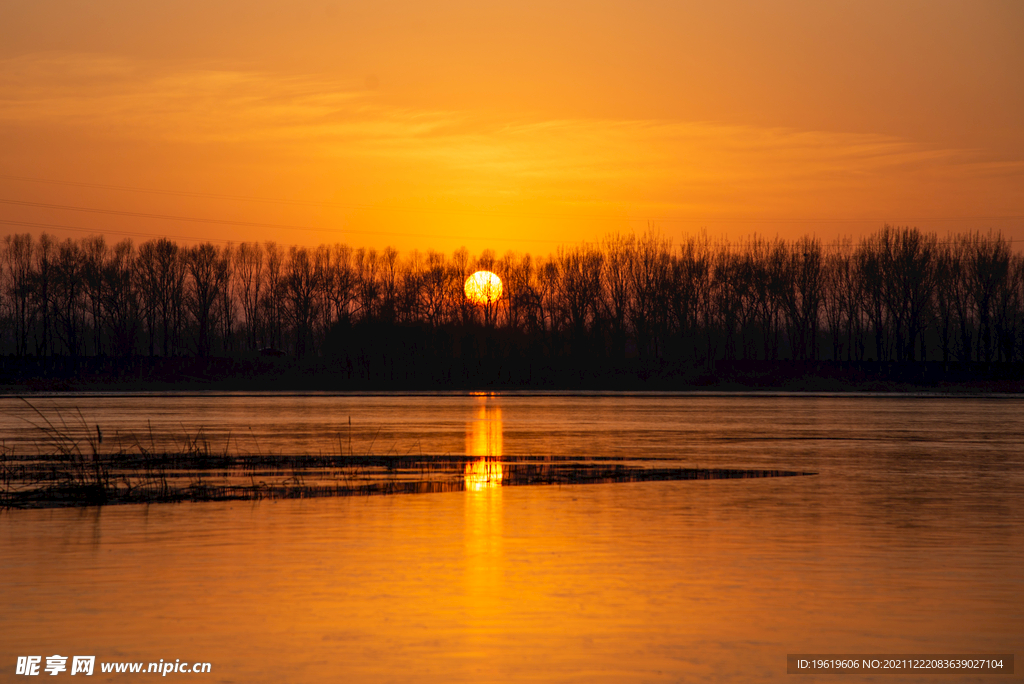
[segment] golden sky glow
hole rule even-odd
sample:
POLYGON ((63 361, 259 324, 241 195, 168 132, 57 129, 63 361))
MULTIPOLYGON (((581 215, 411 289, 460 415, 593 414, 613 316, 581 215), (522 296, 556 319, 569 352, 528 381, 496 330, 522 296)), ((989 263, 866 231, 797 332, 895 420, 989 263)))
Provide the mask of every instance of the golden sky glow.
POLYGON ((938 231, 993 228, 1024 240, 1024 5, 1015 0, 930 2, 592 2, 297 2, 13 0, 0 4, 0 197, 0 205, 0 233, 48 231, 63 237, 104 230, 111 238, 168 235, 178 239, 273 240, 288 244, 335 242, 402 249, 553 251, 560 242, 596 241, 609 232, 657 227, 671 239, 705 228, 713 235, 861 235, 889 222, 938 231))

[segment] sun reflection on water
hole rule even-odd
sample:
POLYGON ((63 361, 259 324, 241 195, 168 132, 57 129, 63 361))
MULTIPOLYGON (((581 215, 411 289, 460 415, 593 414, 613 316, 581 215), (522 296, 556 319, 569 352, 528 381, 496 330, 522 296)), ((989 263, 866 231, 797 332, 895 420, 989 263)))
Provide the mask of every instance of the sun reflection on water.
POLYGON ((493 487, 500 487, 502 483, 502 465, 500 461, 502 454, 503 427, 500 407, 488 405, 487 396, 477 397, 479 404, 466 435, 466 453, 470 456, 475 456, 479 458, 465 465, 465 477, 466 489, 470 491, 479 491, 493 487))
POLYGON ((467 463, 465 469, 465 481, 467 490, 474 491, 480 491, 490 487, 500 487, 502 482, 502 464, 497 461, 482 460, 474 462, 467 463))
POLYGON ((465 528, 465 596, 469 649, 481 648, 496 616, 501 614, 505 595, 504 581, 507 571, 504 552, 502 467, 503 433, 501 409, 497 405, 500 401, 499 397, 481 395, 473 397, 471 418, 466 425, 466 454, 471 457, 465 468, 465 528))

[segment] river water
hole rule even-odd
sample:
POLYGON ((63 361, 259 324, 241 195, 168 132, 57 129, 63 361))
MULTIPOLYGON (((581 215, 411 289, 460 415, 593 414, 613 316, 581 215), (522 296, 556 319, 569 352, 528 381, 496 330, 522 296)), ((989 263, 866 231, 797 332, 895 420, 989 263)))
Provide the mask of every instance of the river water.
MULTIPOLYGON (((277 501, 141 505, 0 512, 0 681, 13 681, 18 656, 96 655, 95 681, 148 681, 156 675, 102 674, 99 662, 210 662, 210 674, 166 676, 213 682, 530 682, 825 681, 936 681, 936 676, 786 675, 788 653, 1024 654, 1024 399, 979 397, 546 394, 489 395, 154 394, 0 398, 0 436, 7 451, 45 450, 57 425, 73 439, 90 440, 98 425, 106 444, 170 445, 199 436, 216 449, 270 453, 385 453, 610 457, 693 467, 790 470, 816 473, 805 477, 524 487, 476 486, 450 493, 277 501)), ((939 675, 939 681, 1006 681, 1020 676, 939 675)))

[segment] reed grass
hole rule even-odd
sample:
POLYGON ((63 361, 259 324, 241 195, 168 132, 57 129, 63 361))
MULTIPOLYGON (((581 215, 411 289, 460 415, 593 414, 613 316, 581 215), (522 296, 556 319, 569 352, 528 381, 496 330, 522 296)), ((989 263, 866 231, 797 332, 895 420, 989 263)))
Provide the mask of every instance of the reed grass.
MULTIPOLYGON (((480 460, 480 456, 412 454, 372 453, 379 430, 363 453, 353 451, 350 422, 347 448, 339 433, 337 453, 297 454, 266 454, 253 437, 255 451, 244 451, 230 435, 217 447, 201 429, 193 434, 183 427, 176 450, 158 449, 151 423, 142 438, 132 432, 116 432, 114 440, 104 438, 101 428, 89 425, 79 410, 74 411, 70 420, 58 411, 52 418, 24 399, 36 420, 32 423, 41 436, 35 454, 16 454, 14 448, 0 442, 0 508, 30 508, 197 501, 252 500, 453 492, 466 489, 466 465, 480 460)), ((541 485, 571 485, 652 481, 730 479, 807 475, 812 473, 769 470, 658 467, 652 462, 640 465, 618 457, 502 456, 500 486, 541 485)))

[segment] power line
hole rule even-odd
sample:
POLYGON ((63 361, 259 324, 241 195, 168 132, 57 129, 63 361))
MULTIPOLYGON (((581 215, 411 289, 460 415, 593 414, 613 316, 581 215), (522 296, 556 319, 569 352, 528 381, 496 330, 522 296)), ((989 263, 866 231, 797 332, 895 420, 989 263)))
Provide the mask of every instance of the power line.
POLYGON ((149 213, 75 206, 58 204, 7 199, 0 198, 0 203, 18 206, 22 206, 100 214, 152 219, 235 226, 330 232, 337 232, 337 229, 322 229, 306 226, 241 221, 149 213))
POLYGON ((201 238, 197 237, 167 234, 156 235, 132 231, 109 230, 105 229, 98 231, 96 229, 58 224, 29 222, 0 219, 0 224, 22 226, 36 228, 66 230, 94 234, 98 233, 120 235, 130 237, 150 238, 154 239, 165 238, 203 242, 214 242, 228 244, 235 241, 212 238, 201 238))
POLYGON ((641 220, 648 220, 619 215, 592 215, 584 214, 570 215, 529 212, 510 212, 464 209, 413 208, 372 205, 351 204, 325 201, 266 198, 238 195, 169 190, 69 181, 63 181, 5 174, 0 174, 0 178, 28 182, 122 191, 173 196, 206 198, 302 206, 330 207, 350 210, 369 211, 401 212, 417 214, 424 213, 430 214, 482 216, 517 216, 529 218, 544 218, 567 219, 579 218, 641 220))
MULTIPOLYGON (((126 231, 110 229, 97 230, 93 228, 87 228, 62 224, 32 222, 0 219, 0 225, 10 225, 44 229, 64 230, 94 234, 109 234, 150 239, 159 239, 163 238, 197 242, 212 242, 222 244, 233 244, 240 241, 215 238, 179 235, 167 233, 154 234, 135 231, 126 231)), ((856 250, 858 245, 852 242, 838 240, 830 242, 820 242, 821 247, 838 247, 850 250, 856 250)), ((725 240, 725 244, 730 247, 743 247, 749 239, 749 235, 747 239, 725 240)), ((582 244, 565 241, 540 240, 536 242, 551 242, 564 246, 568 246, 582 244)), ((954 244, 956 240, 941 240, 932 244, 939 245, 949 245, 954 244)), ((1024 239, 1003 238, 1003 242, 1012 243, 1021 243, 1024 239)), ((594 245, 598 242, 589 242, 583 241, 583 244, 594 245)), ((532 242, 529 240, 519 240, 523 242, 532 242)))
POLYGON ((64 181, 4 174, 0 174, 0 178, 28 182, 122 191, 174 196, 195 197, 218 199, 225 199, 266 203, 317 206, 336 206, 340 208, 373 208, 368 206, 362 207, 355 205, 344 205, 330 202, 286 199, 262 198, 247 196, 186 191, 166 190, 128 186, 69 181, 64 181))
MULTIPOLYGON (((860 218, 844 217, 781 217, 769 218, 747 217, 703 217, 653 216, 639 217, 624 215, 596 214, 555 214, 539 212, 518 212, 460 209, 412 208, 340 203, 325 201, 266 198, 238 195, 144 188, 129 186, 55 180, 5 174, 0 174, 0 178, 28 182, 185 197, 192 197, 302 206, 332 207, 351 210, 481 216, 519 216, 527 218, 576 219, 584 218, 610 220, 647 221, 657 221, 669 223, 744 223, 749 224, 822 223, 837 224, 918 222, 993 221, 1009 221, 1024 220, 1024 214, 1018 215, 934 216, 926 217, 864 217, 860 218)), ((292 227, 298 229, 321 230, 307 227, 292 227)))
MULTIPOLYGON (((34 228, 75 231, 77 232, 111 234, 152 239, 167 238, 200 242, 215 242, 225 244, 235 243, 241 241, 202 237, 178 235, 167 233, 154 234, 136 231, 127 231, 104 228, 100 229, 51 223, 45 223, 0 219, 0 224, 22 226, 34 228)), ((378 236, 431 237, 450 239, 479 240, 486 239, 482 237, 429 235, 405 233, 366 231, 343 231, 347 234, 361 234, 378 236)), ((566 241, 539 239, 515 238, 502 238, 504 242, 567 244, 566 241)), ((324 232, 335 232, 328 230, 324 232)), ((310 230, 320 230, 311 228, 310 230)))
MULTIPOLYGON (((243 227, 297 230, 325 233, 358 234, 380 236, 453 239, 458 240, 479 240, 484 238, 477 236, 425 234, 362 230, 344 230, 285 224, 278 224, 162 214, 106 209, 7 199, 0 198, 0 203, 10 205, 130 217, 243 227)), ((512 242, 561 244, 565 241, 547 239, 505 238, 504 241, 512 242)))

